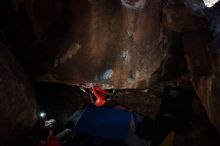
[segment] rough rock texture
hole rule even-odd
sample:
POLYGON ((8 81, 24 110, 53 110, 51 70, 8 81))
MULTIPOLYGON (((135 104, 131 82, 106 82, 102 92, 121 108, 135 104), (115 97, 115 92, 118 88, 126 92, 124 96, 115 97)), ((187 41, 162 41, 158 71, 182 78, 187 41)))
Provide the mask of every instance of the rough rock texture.
MULTIPOLYGON (((111 87, 118 88, 135 88, 146 87, 151 74, 159 67, 161 59, 159 42, 160 30, 160 0, 146 2, 142 9, 138 10, 134 10, 127 7, 117 0, 109 1, 105 0, 89 1, 84 0, 82 1, 75 1, 70 3, 70 24, 65 36, 68 34, 68 38, 63 39, 59 46, 53 46, 59 50, 59 51, 48 63, 43 74, 37 76, 37 80, 45 81, 60 82, 70 84, 78 84, 84 82, 102 84, 107 88, 111 87)), ((39 63, 38 69, 42 69, 42 59, 39 63)), ((47 55, 42 50, 41 55, 47 55)), ((53 44, 48 43, 49 47, 53 44)))
POLYGON ((201 100, 201 101, 207 112, 209 118, 214 126, 220 131, 220 111, 219 106, 220 100, 219 102, 220 94, 219 95, 220 87, 220 81, 219 74, 220 76, 219 63, 219 45, 218 45, 220 41, 219 36, 219 26, 220 22, 219 15, 219 2, 213 9, 210 14, 209 19, 210 20, 209 25, 209 31, 207 32, 203 31, 199 31, 185 34, 184 41, 186 53, 187 62, 190 72, 192 76, 192 80, 196 91, 201 100), (209 37, 207 40, 207 36, 209 37))
POLYGON ((37 107, 35 99, 35 95, 31 87, 31 86, 27 80, 26 76, 21 67, 17 63, 14 57, 10 54, 8 50, 8 46, 7 46, 0 42, 0 127, 1 131, 0 136, 0 145, 5 146, 16 144, 21 144, 22 140, 26 138, 27 134, 35 123, 36 119, 36 111, 37 107))
MULTIPOLYGON (((185 0, 169 0, 171 1, 167 1, 163 8, 163 23, 166 28, 177 32, 183 32, 196 30, 201 28, 205 28, 207 25, 207 21, 205 18, 199 17, 193 13, 191 9, 187 7, 184 3, 185 0)), ((191 0, 186 0, 186 2, 189 2, 191 0)), ((195 3, 189 3, 191 4, 190 6, 195 3)))
POLYGON ((193 84, 196 91, 201 100, 202 103, 205 108, 212 123, 213 124, 220 130, 220 115, 219 108, 220 100, 219 102, 220 80, 219 75, 217 71, 219 67, 219 62, 217 58, 216 57, 211 57, 211 55, 216 55, 214 54, 218 55, 218 52, 217 54, 212 52, 213 51, 207 51, 207 41, 205 35, 207 34, 203 31, 197 31, 199 32, 194 32, 185 34, 184 41, 186 53, 186 57, 189 70, 192 77, 193 84), (215 64, 213 65, 210 64, 215 64))
MULTIPOLYGON (((206 68, 205 72, 200 72, 199 75, 194 72, 190 72, 192 73, 192 80, 197 93, 200 98, 202 103, 206 110, 210 120, 211 120, 212 124, 213 124, 217 127, 215 128, 219 128, 219 122, 220 124, 219 117, 219 99, 218 101, 219 95, 218 93, 219 89, 219 78, 212 73, 210 74, 203 75, 201 74, 206 72, 211 68, 206 68)), ((189 68, 191 69, 195 67, 194 64, 196 60, 190 56, 187 60, 189 68)), ((198 64, 203 65, 199 60, 198 64)), ((194 68, 193 71, 195 71, 194 68)))
MULTIPOLYGON (((210 21, 209 30, 207 34, 209 34, 209 45, 207 45, 207 41, 206 39, 202 39, 198 41, 200 38, 205 38, 206 34, 202 33, 198 34, 194 33, 194 39, 192 40, 197 40, 198 44, 201 44, 197 46, 190 46, 194 48, 193 50, 197 50, 196 53, 200 53, 196 55, 201 57, 202 58, 198 61, 197 66, 203 66, 202 70, 193 72, 192 74, 193 76, 193 80, 195 88, 201 100, 203 105, 205 108, 212 123, 217 129, 219 132, 220 130, 220 112, 219 106, 218 106, 220 102, 219 99, 220 95, 219 93, 220 89, 219 66, 219 45, 218 45, 220 41, 219 36, 219 26, 220 22, 219 15, 219 6, 219 2, 213 9, 209 18, 210 21), (197 75, 198 72, 200 72, 200 75, 197 75), (204 61, 201 60, 203 59, 204 61)), ((191 62, 196 60, 195 55, 194 55, 190 57, 189 58, 190 62, 188 63, 190 68, 191 67, 195 65, 191 62)))
POLYGON ((161 0, 131 0, 126 2, 118 0, 86 0, 64 1, 58 0, 54 1, 50 0, 19 0, 21 1, 12 0, 5 2, 11 8, 7 8, 8 14, 1 14, 6 17, 10 14, 13 21, 6 20, 2 25, 8 37, 13 37, 9 34, 15 33, 17 35, 13 39, 15 44, 19 46, 15 51, 23 62, 38 81, 44 81, 57 82, 69 84, 78 84, 84 82, 102 84, 107 88, 111 87, 118 88, 141 88, 147 86, 150 76, 159 66, 162 58, 160 46, 161 42, 160 33, 160 26, 161 0), (7 30, 8 24, 15 30, 7 30))
POLYGON ((174 80, 182 73, 187 72, 187 68, 185 62, 184 56, 184 52, 182 40, 182 33, 171 31, 164 29, 163 42, 163 58, 161 62, 160 66, 152 75, 150 79, 150 85, 152 85, 162 82, 160 81, 165 81, 174 80))
POLYGON ((220 3, 219 2, 212 8, 205 11, 203 5, 197 5, 189 6, 195 2, 188 0, 184 0, 185 4, 174 0, 169 3, 163 8, 163 12, 165 16, 165 18, 163 22, 167 28, 173 31, 179 31, 183 32, 183 40, 185 56, 189 72, 190 73, 192 82, 197 94, 200 98, 201 102, 205 109, 212 124, 220 131, 220 110, 218 105, 220 104, 219 97, 220 86, 219 69, 219 41, 220 43, 219 34, 219 26, 220 22, 219 15, 219 7, 220 3), (204 28, 205 24, 208 24, 208 31, 204 28), (207 17, 210 23, 205 22, 205 17, 207 17), (179 13, 183 8, 184 12, 179 13), (178 14, 182 15, 179 18, 178 14), (173 16, 178 16, 177 19, 173 16), (203 13, 204 18, 201 17, 203 13), (194 15, 197 13, 199 15, 194 15))

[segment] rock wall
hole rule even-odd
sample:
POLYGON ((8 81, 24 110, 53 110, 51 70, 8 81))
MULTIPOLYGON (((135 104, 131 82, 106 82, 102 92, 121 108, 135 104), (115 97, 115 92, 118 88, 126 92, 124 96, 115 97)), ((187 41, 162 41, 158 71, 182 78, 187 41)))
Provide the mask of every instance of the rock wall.
POLYGON ((36 114, 37 106, 34 93, 29 82, 28 81, 24 72, 21 67, 17 63, 15 59, 8 50, 10 48, 2 42, 0 44, 0 127, 1 131, 0 136, 0 145, 5 146, 17 144, 21 144, 28 135, 36 120, 36 114))
MULTIPOLYGON (((159 66, 162 58, 160 33, 161 29, 160 23, 161 15, 161 0, 132 0, 128 1, 112 0, 86 0, 64 1, 58 0, 54 1, 50 0, 19 0, 21 1, 12 0, 6 3, 11 6, 11 16, 13 16, 15 24, 10 26, 14 28, 17 35, 14 39, 23 38, 23 41, 15 41, 20 48, 15 50, 20 56, 20 58, 36 80, 41 81, 57 82, 69 84, 79 84, 83 82, 101 84, 106 88, 140 88, 147 87, 151 75, 159 66)), ((5 33, 10 36, 12 30, 5 33)))
POLYGON ((186 46, 186 56, 189 69, 192 76, 192 81, 194 85, 196 91, 206 111, 211 122, 217 129, 220 133, 220 110, 218 105, 220 104, 220 99, 219 101, 220 96, 219 91, 220 91, 219 64, 219 45, 220 40, 218 36, 219 36, 219 27, 220 22, 219 15, 220 14, 219 7, 219 2, 215 7, 211 8, 210 12, 208 16, 209 20, 208 31, 202 31, 198 32, 186 33, 184 38, 186 46))
MULTIPOLYGON (((159 44, 160 40, 160 0, 145 2, 141 9, 135 10, 125 6, 119 0, 105 1, 85 1, 75 1, 70 3, 70 21, 69 28, 66 33, 68 38, 62 40, 61 45, 55 46, 59 51, 49 63, 43 74, 37 76, 37 80, 45 81, 60 82, 70 84, 79 84, 83 82, 102 84, 106 88, 142 88, 148 86, 148 81, 152 73, 159 67, 161 59, 161 53, 159 44)), ((40 69, 42 62, 38 62, 40 65, 39 69, 40 69)), ((53 44, 49 44, 50 47, 53 44)))
POLYGON ((163 11, 165 15, 164 24, 170 30, 182 32, 183 34, 182 40, 184 45, 185 59, 186 59, 189 72, 195 90, 200 99, 202 104, 204 107, 211 122, 216 128, 220 133, 220 110, 218 105, 220 104, 220 97, 219 90, 220 92, 219 65, 219 41, 220 43, 219 34, 219 16, 219 12, 220 1, 214 7, 207 9, 200 5, 189 6, 189 4, 193 4, 194 2, 189 0, 183 1, 180 3, 174 1, 166 6, 163 11), (184 9, 189 12, 181 14, 181 22, 179 19, 171 19, 169 22, 167 18, 174 18, 173 15, 174 13, 178 18, 180 16, 175 13, 179 7, 184 9), (190 18, 189 21, 183 21, 188 18, 190 18), (168 23, 172 21, 174 23, 168 23), (200 19, 201 21, 197 21, 200 19))

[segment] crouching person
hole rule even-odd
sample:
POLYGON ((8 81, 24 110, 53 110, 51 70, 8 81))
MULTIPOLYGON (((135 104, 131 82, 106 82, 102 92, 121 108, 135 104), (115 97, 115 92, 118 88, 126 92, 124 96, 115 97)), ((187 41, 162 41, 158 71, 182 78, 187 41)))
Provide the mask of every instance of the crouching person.
POLYGON ((40 141, 38 145, 39 146, 61 146, 61 145, 57 139, 56 139, 54 135, 53 137, 53 133, 52 129, 44 129, 42 133, 41 134, 40 141))
POLYGON ((54 120, 53 122, 53 118, 50 122, 50 120, 45 122, 45 126, 40 135, 40 140, 37 146, 61 146, 60 142, 58 140, 54 135, 53 130, 53 128, 52 128, 55 122, 54 120))

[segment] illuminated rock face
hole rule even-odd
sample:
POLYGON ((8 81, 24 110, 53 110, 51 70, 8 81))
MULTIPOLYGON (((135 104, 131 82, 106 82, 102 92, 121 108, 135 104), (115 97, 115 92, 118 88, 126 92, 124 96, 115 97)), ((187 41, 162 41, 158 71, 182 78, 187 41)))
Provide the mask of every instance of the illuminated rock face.
POLYGON ((203 0, 206 6, 208 7, 212 7, 213 5, 219 1, 220 0, 203 0))
POLYGON ((8 50, 8 46, 0 42, 0 102, 0 127, 1 131, 0 136, 1 137, 0 141, 0 145, 8 146, 14 144, 18 145, 18 143, 24 139, 28 135, 36 120, 36 111, 37 107, 35 99, 35 95, 27 79, 25 74, 21 68, 17 63, 14 57, 10 54, 8 50))
POLYGON ((106 88, 143 88, 148 86, 150 77, 159 67, 163 56, 162 49, 163 44, 162 31, 160 23, 161 15, 161 0, 150 1, 146 0, 88 0, 64 1, 58 0, 54 1, 50 0, 38 0, 20 1, 12 0, 7 2, 10 7, 6 11, 15 11, 14 15, 2 13, 6 17, 14 18, 12 22, 4 22, 4 28, 9 31, 4 32, 10 40, 14 40, 15 47, 15 52, 30 73, 36 80, 41 81, 58 82, 68 84, 79 84, 83 82, 101 84, 106 88), (16 33, 15 37, 10 36, 11 32, 16 33), (10 30, 6 28, 14 28, 10 30))
MULTIPOLYGON (((41 81, 60 82, 68 84, 79 84, 83 82, 101 84, 106 88, 140 88, 147 87, 151 75, 159 66, 161 61, 160 36, 160 6, 161 0, 156 0, 146 3, 142 0, 132 2, 116 0, 98 0, 94 1, 82 0, 70 1, 67 22, 62 26, 47 33, 45 40, 42 40, 42 44, 32 59, 33 64, 35 64, 34 69, 38 72, 36 75, 36 79, 41 81), (132 9, 123 4, 125 2, 130 5, 138 6, 137 10, 132 9), (62 30, 61 35, 56 33, 60 30, 62 30)), ((33 14, 31 17, 37 27, 36 31, 40 32, 43 30, 36 21, 38 17, 33 14)), ((33 9, 40 11, 42 9, 37 9, 37 5, 32 5, 33 9)), ((51 13, 45 13, 45 15, 49 15, 51 13)))

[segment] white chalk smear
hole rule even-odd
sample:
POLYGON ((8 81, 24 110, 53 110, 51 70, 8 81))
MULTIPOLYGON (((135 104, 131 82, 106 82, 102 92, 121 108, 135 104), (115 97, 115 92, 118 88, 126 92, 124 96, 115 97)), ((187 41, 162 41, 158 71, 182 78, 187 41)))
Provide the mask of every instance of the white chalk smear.
POLYGON ((139 10, 144 8, 146 1, 147 0, 140 0, 136 2, 132 2, 132 0, 121 0, 122 4, 123 5, 130 9, 139 10))

